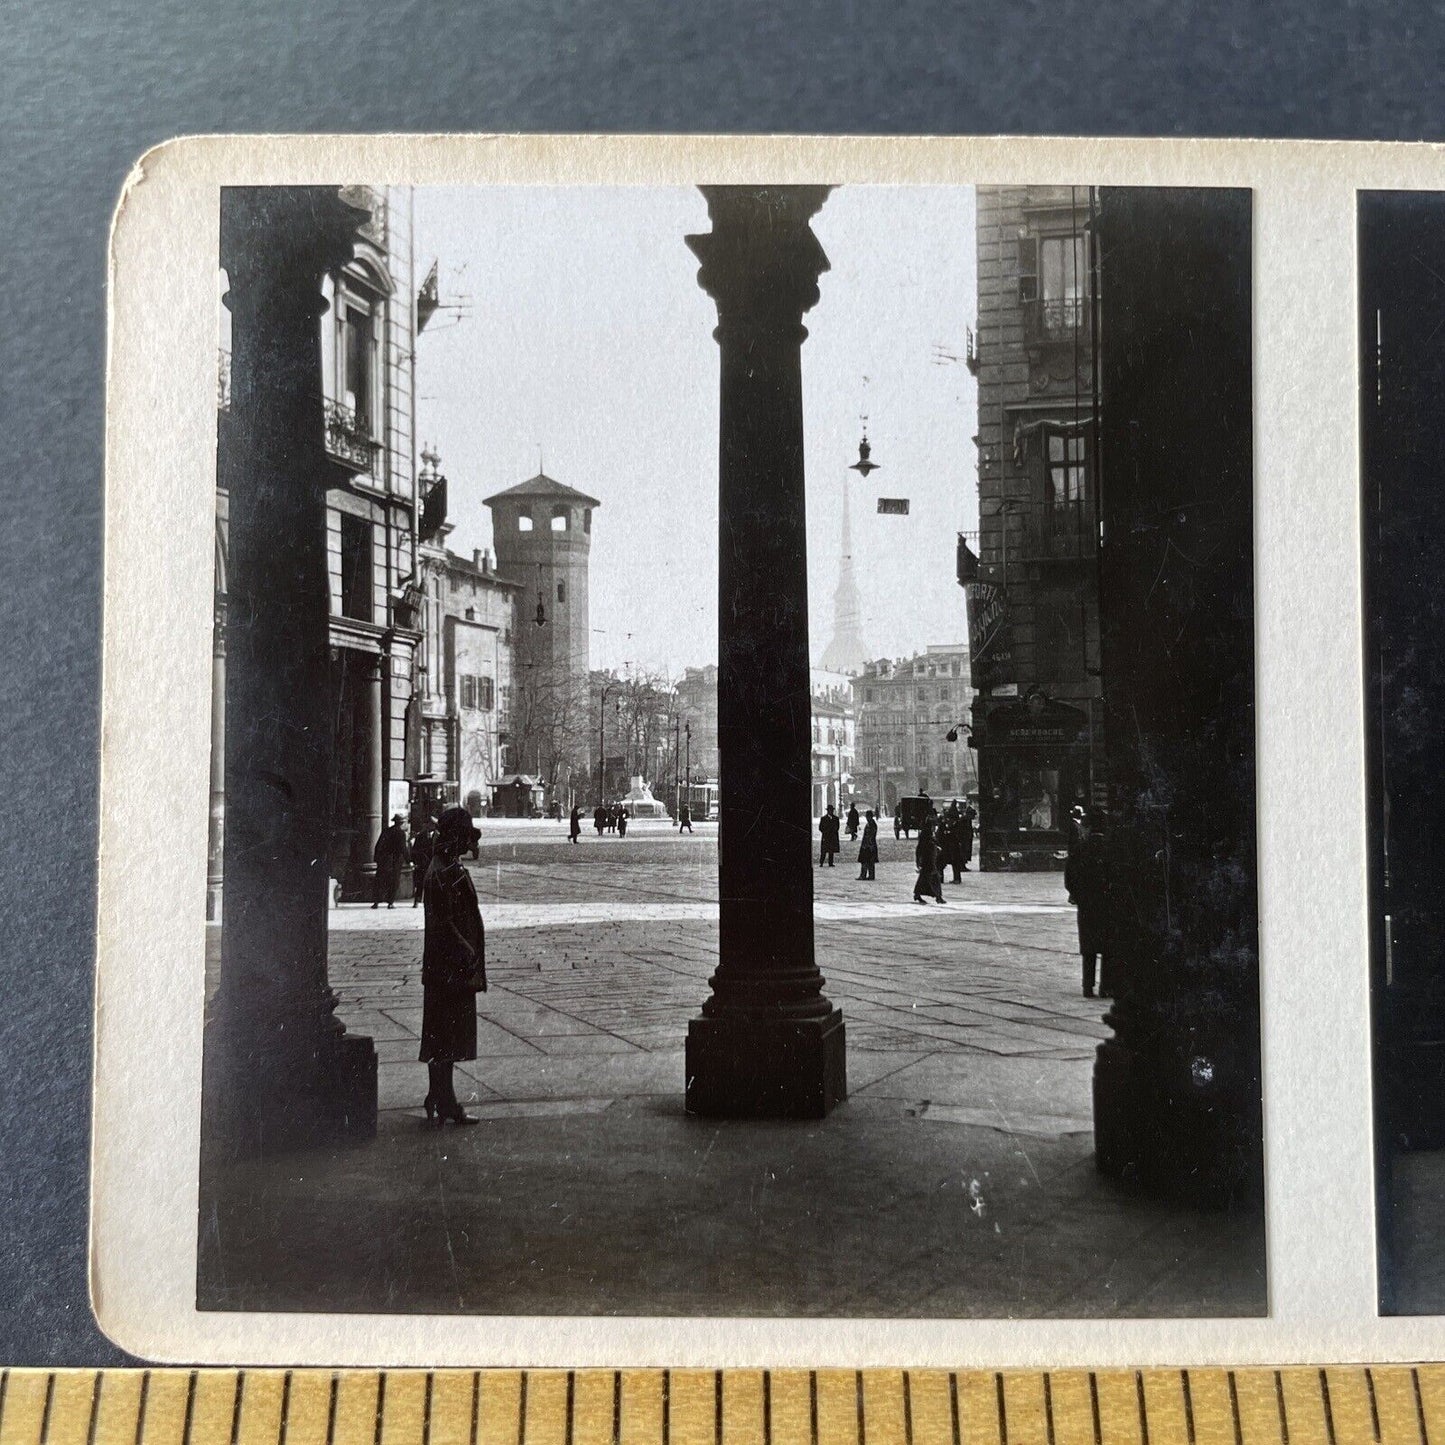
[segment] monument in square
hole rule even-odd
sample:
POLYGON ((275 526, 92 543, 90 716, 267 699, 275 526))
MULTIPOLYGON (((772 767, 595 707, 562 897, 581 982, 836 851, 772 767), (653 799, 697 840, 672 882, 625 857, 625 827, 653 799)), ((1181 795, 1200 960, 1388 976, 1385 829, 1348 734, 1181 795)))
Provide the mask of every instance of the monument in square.
POLYGON ((627 815, 633 819, 650 818, 665 819, 670 816, 665 805, 655 798, 643 777, 639 775, 631 775, 629 792, 622 805, 627 815))

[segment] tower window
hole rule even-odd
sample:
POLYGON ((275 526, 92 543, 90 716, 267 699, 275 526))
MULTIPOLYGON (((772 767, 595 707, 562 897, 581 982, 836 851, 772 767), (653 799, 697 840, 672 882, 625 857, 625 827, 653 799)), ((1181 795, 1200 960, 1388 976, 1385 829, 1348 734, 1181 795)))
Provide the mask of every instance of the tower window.
POLYGON ((565 603, 566 599, 566 593, 565 582, 558 581, 556 588, 557 599, 558 603, 565 603))
POLYGON ((532 532, 534 525, 531 509, 526 506, 519 510, 517 522, 517 528, 519 532, 532 532))
POLYGON ((590 534, 592 527, 592 509, 589 507, 584 510, 584 533, 590 534))
POLYGON ((566 507, 557 507, 553 509, 551 520, 551 531, 556 532, 564 532, 568 530, 569 524, 569 515, 566 507))

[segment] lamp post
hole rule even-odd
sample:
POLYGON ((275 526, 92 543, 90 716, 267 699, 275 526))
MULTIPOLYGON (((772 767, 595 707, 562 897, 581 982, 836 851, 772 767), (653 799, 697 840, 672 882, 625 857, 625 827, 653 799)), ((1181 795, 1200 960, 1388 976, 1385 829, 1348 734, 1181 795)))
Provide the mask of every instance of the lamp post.
POLYGON ((690 748, 691 728, 689 720, 685 727, 686 748, 687 756, 685 771, 689 785, 689 792, 688 803, 691 808, 693 789, 693 781, 690 762, 690 748))
POLYGON ((605 681, 601 689, 599 707, 599 760, 598 801, 599 805, 605 804, 606 799, 605 778, 605 706, 611 690, 605 681))
POLYGON ((680 785, 681 781, 681 715, 674 714, 674 822, 680 831, 681 823, 680 813, 681 799, 680 785))

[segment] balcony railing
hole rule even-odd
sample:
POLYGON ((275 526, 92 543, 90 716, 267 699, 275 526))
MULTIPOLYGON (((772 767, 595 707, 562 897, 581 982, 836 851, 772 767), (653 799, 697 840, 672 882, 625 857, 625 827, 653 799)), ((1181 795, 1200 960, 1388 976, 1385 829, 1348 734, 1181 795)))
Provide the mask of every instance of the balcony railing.
POLYGON ((1092 508, 1084 501, 1071 501, 1039 507, 1025 518, 1022 540, 1023 561, 1076 560, 1095 557, 1097 550, 1097 532, 1092 508))
POLYGON ((368 427, 361 425, 353 409, 333 401, 325 403, 326 447, 330 454, 359 473, 374 474, 376 460, 381 444, 370 436, 368 427))
POLYGON ((1059 298, 1037 298, 1024 304, 1024 321, 1025 343, 1031 345, 1072 342, 1076 336, 1082 339, 1088 336, 1090 328, 1090 311, 1086 297, 1075 296, 1059 298))

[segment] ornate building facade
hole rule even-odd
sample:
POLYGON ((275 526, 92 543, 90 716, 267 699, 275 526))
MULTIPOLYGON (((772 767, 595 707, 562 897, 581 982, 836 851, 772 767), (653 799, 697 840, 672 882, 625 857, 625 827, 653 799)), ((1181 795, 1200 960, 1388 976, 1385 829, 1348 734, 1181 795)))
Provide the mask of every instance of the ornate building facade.
POLYGON ((977 192, 978 352, 969 360, 978 377, 978 472, 980 524, 977 553, 960 538, 958 579, 967 596, 975 700, 972 722, 980 775, 980 851, 984 869, 1061 868, 1068 840, 1069 810, 1104 797, 1098 588, 1097 413, 1094 399, 1097 355, 1091 236, 1092 191, 1080 186, 980 187, 977 192))
MULTIPOLYGON (((360 228, 352 259, 323 278, 324 310, 319 320, 323 402, 333 735, 332 743, 330 875, 345 896, 365 896, 374 872, 372 849, 389 813, 408 810, 407 718, 421 638, 417 547, 417 480, 413 434, 416 297, 409 193, 406 187, 343 187, 342 199, 370 214, 360 228)), ((224 442, 229 419, 229 311, 221 307, 217 524, 217 584, 213 759, 224 759, 226 576, 230 449, 224 442)), ((208 917, 219 917, 225 808, 223 773, 213 760, 208 917)))
POLYGON ((959 728, 952 743, 946 735, 967 719, 972 697, 968 648, 958 644, 939 644, 907 659, 869 661, 862 674, 852 680, 853 709, 856 716, 856 755, 854 792, 869 805, 892 815, 900 798, 927 792, 934 799, 965 796, 977 789, 976 769, 965 731, 959 728))

